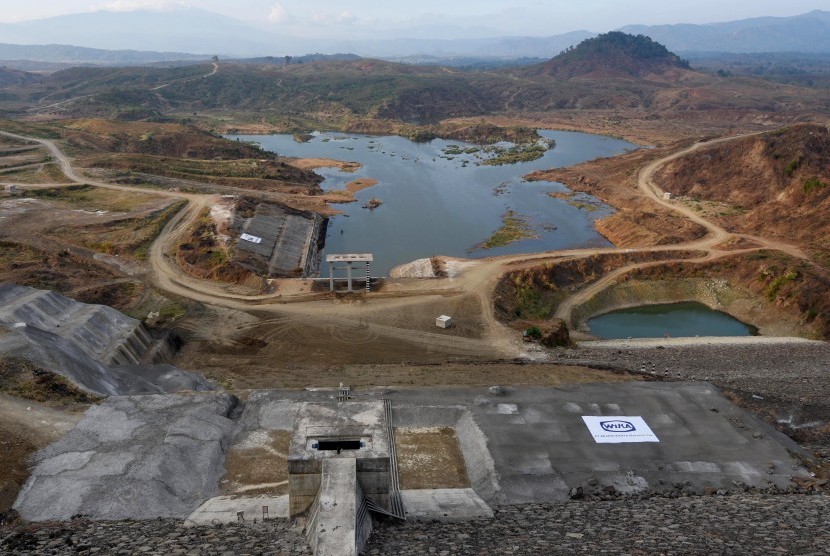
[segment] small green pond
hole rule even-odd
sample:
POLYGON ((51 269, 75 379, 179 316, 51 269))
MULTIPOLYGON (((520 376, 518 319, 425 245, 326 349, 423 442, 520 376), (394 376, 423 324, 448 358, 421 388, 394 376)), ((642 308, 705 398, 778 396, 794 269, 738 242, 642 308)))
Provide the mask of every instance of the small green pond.
POLYGON ((678 337, 711 336, 749 336, 758 335, 757 328, 739 321, 728 314, 713 310, 701 303, 693 302, 642 306, 614 311, 589 319, 588 324, 591 334, 604 339, 678 337))

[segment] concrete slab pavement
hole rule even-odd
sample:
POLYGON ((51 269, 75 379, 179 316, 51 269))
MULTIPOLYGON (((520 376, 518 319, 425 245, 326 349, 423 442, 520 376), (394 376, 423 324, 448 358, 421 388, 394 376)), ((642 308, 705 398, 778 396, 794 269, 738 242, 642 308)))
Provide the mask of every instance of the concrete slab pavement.
POLYGON ((188 525, 209 525, 233 523, 239 522, 239 512, 243 512, 242 516, 245 522, 261 521, 264 515, 268 518, 289 518, 289 512, 288 495, 280 496, 220 496, 212 498, 204 503, 191 514, 184 523, 188 525), (267 514, 263 512, 263 507, 268 507, 267 514))
POLYGON ((493 517, 493 510, 477 495, 473 489, 427 489, 425 490, 402 490, 401 494, 407 514, 407 519, 418 520, 461 521, 493 517))

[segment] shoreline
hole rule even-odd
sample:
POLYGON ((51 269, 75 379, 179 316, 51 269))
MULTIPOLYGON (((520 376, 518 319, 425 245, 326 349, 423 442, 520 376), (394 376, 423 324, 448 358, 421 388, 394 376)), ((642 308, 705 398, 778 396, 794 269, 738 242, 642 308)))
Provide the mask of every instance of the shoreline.
POLYGON ((578 342, 580 347, 589 348, 607 348, 650 349, 658 347, 664 348, 690 346, 726 346, 781 345, 795 344, 812 345, 825 345, 827 342, 797 337, 767 336, 724 336, 720 337, 714 336, 674 338, 639 338, 608 340, 583 340, 578 342))

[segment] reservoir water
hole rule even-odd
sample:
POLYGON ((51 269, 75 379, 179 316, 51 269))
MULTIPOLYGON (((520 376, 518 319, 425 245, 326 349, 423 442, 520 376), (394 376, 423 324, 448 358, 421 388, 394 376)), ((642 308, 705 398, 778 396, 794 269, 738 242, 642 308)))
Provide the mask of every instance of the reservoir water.
POLYGON ((739 321, 727 314, 713 310, 703 304, 695 302, 684 302, 669 304, 644 306, 619 310, 608 313, 589 319, 588 324, 591 335, 606 339, 643 338, 673 337, 716 336, 749 336, 759 334, 756 328, 739 321))
MULTIPOLYGON (((526 182, 523 176, 536 170, 573 165, 593 158, 613 156, 638 147, 631 143, 613 138, 574 132, 540 131, 541 135, 556 142, 555 147, 535 161, 499 166, 481 165, 481 153, 450 154, 474 146, 460 142, 437 139, 427 143, 417 143, 398 136, 373 136, 337 133, 317 133, 306 143, 296 142, 292 135, 247 136, 235 135, 228 138, 255 142, 267 150, 289 157, 328 158, 361 163, 363 167, 351 173, 332 168, 322 168, 315 171, 325 178, 322 187, 327 190, 345 189, 346 184, 358 178, 374 178, 380 183, 357 193, 358 202, 333 206, 344 213, 330 219, 324 253, 370 253, 374 254, 373 274, 385 276, 392 267, 418 259, 438 255, 477 258, 508 254, 611 245, 594 228, 594 221, 611 213, 612 209, 592 196, 581 194, 568 198, 553 198, 548 193, 568 193, 569 189, 555 182, 526 182), (486 249, 481 246, 501 225, 508 210, 524 221, 534 238, 517 241, 504 246, 486 249), (361 206, 372 197, 384 203, 373 211, 361 206)), ((325 263, 320 270, 327 275, 325 263)))

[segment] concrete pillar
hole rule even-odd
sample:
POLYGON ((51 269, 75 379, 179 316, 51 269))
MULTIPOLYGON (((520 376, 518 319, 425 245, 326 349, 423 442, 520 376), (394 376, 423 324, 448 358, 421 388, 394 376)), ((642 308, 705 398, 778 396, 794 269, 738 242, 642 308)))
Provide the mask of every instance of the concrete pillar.
POLYGON ((353 292, 352 281, 352 262, 348 261, 347 265, 348 287, 348 292, 353 292))
POLYGON ((334 264, 330 262, 329 264, 330 276, 329 284, 330 286, 330 291, 333 292, 335 288, 334 277, 334 264))

